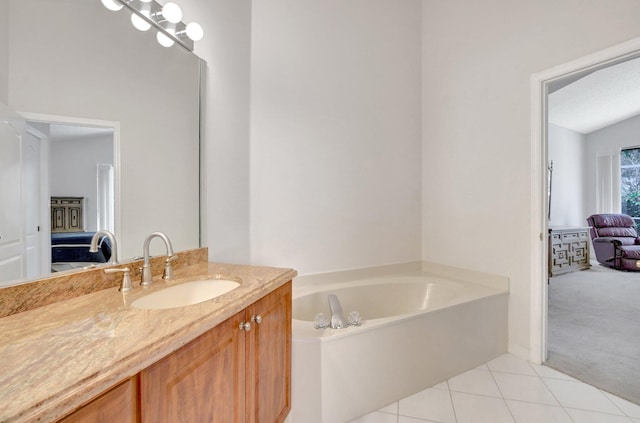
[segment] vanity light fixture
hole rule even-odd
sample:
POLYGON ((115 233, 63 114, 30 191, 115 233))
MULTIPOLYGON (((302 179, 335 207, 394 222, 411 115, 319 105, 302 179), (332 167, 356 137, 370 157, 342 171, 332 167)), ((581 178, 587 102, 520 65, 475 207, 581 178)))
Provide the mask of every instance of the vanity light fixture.
POLYGON ((162 8, 161 13, 164 18, 171 23, 179 23, 182 19, 182 11, 176 3, 172 2, 167 2, 162 8))
MULTIPOLYGON (((131 17, 131 22, 133 26, 137 29, 141 31, 146 31, 150 29, 152 25, 149 23, 149 19, 145 19, 141 18, 138 14, 132 12, 131 17)), ((140 13, 148 17, 149 12, 144 10, 140 13)))
POLYGON ((203 38, 204 32, 202 26, 196 22, 192 22, 186 25, 186 29, 180 33, 176 34, 178 36, 185 34, 189 38, 194 41, 198 41, 203 38))
POLYGON ((176 42, 190 51, 193 51, 194 41, 202 40, 204 33, 202 27, 194 21, 188 24, 182 23, 182 11, 176 3, 170 1, 162 5, 155 0, 100 0, 106 8, 113 11, 117 11, 125 7, 131 11, 131 21, 134 27, 141 31, 146 31, 152 27, 156 29, 157 33, 156 37, 159 44, 165 47, 172 47, 176 42))
MULTIPOLYGON (((162 32, 158 31, 156 35, 156 38, 159 44, 164 47, 169 47, 173 46, 175 42, 174 39, 176 38, 167 36, 162 32)), ((166 30, 172 35, 176 35, 175 34, 171 34, 173 30, 168 29, 170 30, 166 30)))
POLYGON ((101 0, 102 4, 108 9, 112 11, 119 11, 123 6, 119 1, 115 0, 101 0))

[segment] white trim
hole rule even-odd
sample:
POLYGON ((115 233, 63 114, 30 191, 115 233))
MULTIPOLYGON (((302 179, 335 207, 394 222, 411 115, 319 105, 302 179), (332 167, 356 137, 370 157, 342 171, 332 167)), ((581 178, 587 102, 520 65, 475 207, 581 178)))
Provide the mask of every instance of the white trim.
POLYGON ((530 344, 530 361, 541 364, 546 358, 547 318, 547 278, 545 271, 547 267, 546 258, 547 246, 545 241, 547 231, 546 208, 546 177, 547 148, 546 131, 546 91, 550 82, 578 73, 604 67, 640 54, 640 37, 581 58, 543 71, 532 75, 531 80, 531 179, 531 263, 530 344))
POLYGON ((77 117, 73 117, 26 112, 16 112, 26 120, 57 124, 61 124, 91 126, 103 127, 113 129, 114 159, 114 179, 115 177, 114 198, 115 204, 114 211, 115 235, 117 244, 121 242, 119 234, 121 233, 121 169, 121 147, 120 122, 77 117))
POLYGON ((114 200, 114 168, 113 164, 97 164, 96 169, 97 215, 97 230, 106 230, 113 233, 115 231, 114 224, 114 213, 115 209, 114 200))
POLYGON ((546 173, 544 163, 546 163, 546 136, 545 132, 546 122, 546 81, 535 74, 531 80, 531 132, 531 176, 532 214, 530 232, 530 237, 532 241, 531 254, 531 292, 530 343, 529 358, 531 362, 539 364, 544 361, 546 353, 546 318, 547 312, 546 301, 546 287, 544 271, 546 264, 546 235, 547 229, 546 214, 547 196, 542 194, 547 190, 546 173))
MULTIPOLYGON (((530 353, 529 355, 530 350, 528 348, 509 342, 507 351, 511 354, 512 354, 523 359, 524 360, 530 360, 530 353)), ((538 364, 540 363, 535 363, 538 364)))
POLYGON ((29 125, 25 125, 25 132, 28 133, 39 140, 40 154, 40 201, 40 209, 39 218, 40 230, 38 236, 38 245, 40 249, 39 255, 40 261, 38 265, 40 274, 50 274, 51 260, 50 213, 50 193, 49 172, 50 148, 48 136, 37 130, 29 125))

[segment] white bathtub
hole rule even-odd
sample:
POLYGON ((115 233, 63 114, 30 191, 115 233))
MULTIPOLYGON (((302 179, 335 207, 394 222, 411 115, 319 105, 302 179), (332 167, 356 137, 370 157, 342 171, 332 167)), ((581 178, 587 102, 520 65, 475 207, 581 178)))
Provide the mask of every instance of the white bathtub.
POLYGON ((420 271, 412 271, 399 274, 356 279, 334 283, 335 276, 327 276, 325 284, 317 275, 308 281, 295 279, 293 291, 292 408, 289 423, 336 423, 347 422, 456 375, 498 356, 507 351, 507 284, 486 285, 436 276, 420 271), (351 311, 359 311, 363 325, 339 330, 330 329, 318 330, 313 327, 314 316, 321 311, 330 318, 327 296, 335 293, 341 302, 345 316, 351 311))

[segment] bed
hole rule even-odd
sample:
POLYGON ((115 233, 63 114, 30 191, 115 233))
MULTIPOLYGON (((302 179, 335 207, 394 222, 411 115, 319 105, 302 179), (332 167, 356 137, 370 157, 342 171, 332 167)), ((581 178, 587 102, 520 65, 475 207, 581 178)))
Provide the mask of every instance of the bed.
POLYGON ((111 256, 111 247, 109 239, 103 235, 98 241, 98 251, 94 253, 89 252, 91 240, 95 232, 67 232, 63 233, 51 233, 51 253, 52 271, 59 271, 85 267, 93 264, 104 263, 108 262, 111 256))
POLYGON ((51 260, 53 272, 85 267, 89 265, 108 262, 111 256, 111 246, 108 237, 102 236, 98 241, 98 252, 94 253, 88 252, 95 232, 84 231, 84 197, 62 196, 53 196, 51 200, 51 260))

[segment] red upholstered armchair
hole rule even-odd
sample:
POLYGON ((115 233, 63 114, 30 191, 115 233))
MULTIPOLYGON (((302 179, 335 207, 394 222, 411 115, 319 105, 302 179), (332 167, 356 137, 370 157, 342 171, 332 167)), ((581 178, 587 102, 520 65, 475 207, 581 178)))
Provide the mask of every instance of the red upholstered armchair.
POLYGON ((640 271, 640 240, 635 228, 635 222, 630 216, 623 214, 594 214, 587 219, 590 229, 593 247, 598 262, 606 266, 621 270, 640 271))

